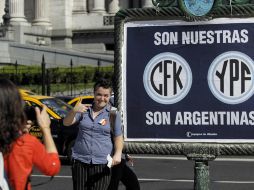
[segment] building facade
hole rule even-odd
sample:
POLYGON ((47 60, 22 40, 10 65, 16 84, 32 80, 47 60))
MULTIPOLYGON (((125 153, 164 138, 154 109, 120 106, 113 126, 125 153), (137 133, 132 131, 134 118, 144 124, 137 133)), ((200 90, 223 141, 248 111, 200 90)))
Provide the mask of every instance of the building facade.
POLYGON ((113 22, 115 13, 120 9, 147 7, 153 7, 152 0, 4 0, 0 2, 0 13, 3 17, 0 32, 0 46, 3 50, 0 53, 0 64, 11 64, 17 62, 20 64, 37 64, 41 62, 42 55, 44 55, 47 63, 52 66, 69 64, 71 58, 75 64, 97 64, 99 59, 100 64, 113 64, 114 28, 113 22))

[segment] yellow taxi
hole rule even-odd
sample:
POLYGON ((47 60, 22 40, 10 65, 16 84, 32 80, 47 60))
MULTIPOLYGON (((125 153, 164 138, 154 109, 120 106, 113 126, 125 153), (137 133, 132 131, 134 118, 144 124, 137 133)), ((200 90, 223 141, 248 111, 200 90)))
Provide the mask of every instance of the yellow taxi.
POLYGON ((22 97, 26 104, 27 105, 35 107, 35 106, 42 107, 42 104, 44 104, 48 107, 47 110, 48 113, 52 118, 57 119, 61 119, 65 117, 68 111, 69 111, 73 108, 71 106, 60 100, 54 97, 49 96, 37 95, 22 95, 22 97))
POLYGON ((76 97, 71 100, 67 102, 68 104, 74 107, 81 99, 82 104, 87 104, 91 105, 93 103, 94 97, 95 96, 89 96, 85 95, 87 96, 80 96, 76 97))
POLYGON ((94 97, 94 96, 89 95, 86 95, 82 96, 73 97, 69 96, 56 96, 56 98, 58 98, 64 101, 68 104, 72 106, 73 108, 81 99, 82 104, 87 104, 91 105, 93 103, 94 97))
POLYGON ((37 94, 31 91, 26 89, 21 89, 20 87, 19 91, 22 96, 31 95, 35 95, 37 94))
MULTIPOLYGON (((77 127, 64 127, 63 124, 63 119, 66 115, 72 108, 72 106, 57 98, 49 96, 35 95, 22 95, 22 98, 25 102, 25 111, 28 119, 34 121, 32 122, 36 123, 36 118, 35 114, 34 107, 37 107, 42 108, 42 104, 45 104, 47 107, 47 113, 49 114, 51 121, 51 132, 57 148, 60 155, 67 156, 70 158, 71 151, 71 147, 72 147, 78 131, 77 127)), ((32 127, 29 132, 33 135, 40 139, 42 139, 42 134, 39 127, 35 124, 36 125, 32 127)))

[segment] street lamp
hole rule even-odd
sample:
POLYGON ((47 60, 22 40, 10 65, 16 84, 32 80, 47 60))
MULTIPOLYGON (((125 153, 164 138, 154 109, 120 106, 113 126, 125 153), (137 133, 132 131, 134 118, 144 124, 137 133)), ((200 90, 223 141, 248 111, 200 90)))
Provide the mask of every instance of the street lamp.
POLYGON ((3 20, 4 26, 9 26, 10 25, 10 21, 9 6, 9 0, 5 0, 5 6, 4 10, 5 14, 2 16, 3 20))

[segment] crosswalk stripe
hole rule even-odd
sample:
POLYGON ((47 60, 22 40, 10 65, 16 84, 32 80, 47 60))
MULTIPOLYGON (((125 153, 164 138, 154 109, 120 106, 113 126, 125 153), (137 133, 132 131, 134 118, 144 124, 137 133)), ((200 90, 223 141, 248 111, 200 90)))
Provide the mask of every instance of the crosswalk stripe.
MULTIPOLYGON (((141 183, 142 181, 151 182, 172 182, 189 183, 194 183, 194 180, 182 179, 167 179, 151 178, 139 178, 138 179, 141 183)), ((211 183, 215 183, 232 184, 254 184, 254 181, 234 181, 220 180, 222 181, 218 180, 213 180, 215 181, 211 181, 211 183)), ((70 178, 71 180, 72 176, 68 176, 58 175, 53 177, 56 178, 70 178)), ((32 175, 32 177, 39 177, 46 178, 50 178, 49 176, 41 175, 32 175)))

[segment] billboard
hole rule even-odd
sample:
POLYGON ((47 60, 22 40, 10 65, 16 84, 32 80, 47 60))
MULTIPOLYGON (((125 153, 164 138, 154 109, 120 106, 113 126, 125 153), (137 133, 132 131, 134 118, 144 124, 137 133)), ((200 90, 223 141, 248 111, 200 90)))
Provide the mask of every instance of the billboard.
POLYGON ((254 136, 254 87, 254 35, 254 19, 222 18, 209 21, 189 22, 178 20, 133 21, 124 23, 124 35, 121 49, 122 53, 122 70, 123 74, 122 89, 124 128, 126 141, 162 141, 193 142, 197 141, 212 142, 254 142, 254 136))

